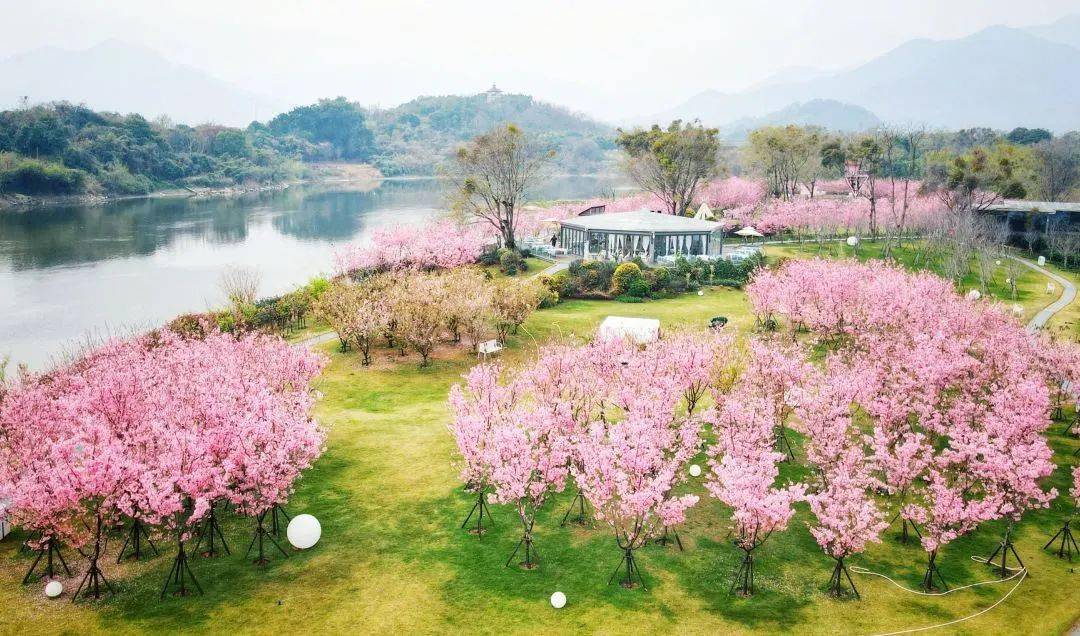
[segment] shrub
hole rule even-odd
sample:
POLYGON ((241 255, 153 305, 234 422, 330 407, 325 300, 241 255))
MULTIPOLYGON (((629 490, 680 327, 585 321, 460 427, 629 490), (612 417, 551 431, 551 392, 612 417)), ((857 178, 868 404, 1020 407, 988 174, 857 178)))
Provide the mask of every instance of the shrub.
POLYGON ((145 176, 132 174, 127 168, 119 164, 113 164, 106 170, 100 173, 98 178, 103 188, 110 193, 129 195, 147 194, 154 189, 151 180, 145 176))
POLYGON ((732 280, 736 280, 744 276, 742 269, 730 260, 726 259, 717 259, 712 264, 712 273, 714 279, 732 280))
POLYGON ((615 298, 616 301, 626 303, 640 303, 644 302, 644 299, 640 297, 628 295, 622 295, 615 298))
POLYGON ((642 274, 641 269, 636 263, 630 262, 626 262, 617 266, 613 273, 611 281, 611 290, 616 296, 624 294, 630 289, 632 284, 642 280, 642 274))
POLYGON ((721 286, 728 287, 736 289, 741 289, 746 282, 742 280, 730 279, 719 279, 714 281, 714 284, 721 286))
POLYGON ((644 279, 639 278, 632 281, 626 291, 626 295, 642 298, 646 297, 649 293, 650 289, 648 284, 644 279))
POLYGON ((549 289, 542 295, 539 308, 548 308, 553 307, 560 302, 560 297, 557 291, 549 289))
POLYGON ((550 276, 542 276, 540 279, 541 283, 550 291, 555 293, 561 296, 565 296, 568 288, 569 278, 569 274, 563 270, 550 276))
POLYGON ((606 290, 610 289, 613 275, 616 267, 615 264, 609 261, 587 261, 582 263, 582 268, 584 272, 584 288, 588 290, 606 290))
POLYGON ((526 270, 526 265, 520 254, 514 250, 501 247, 498 251, 499 266, 501 271, 506 274, 512 276, 526 270))
POLYGON ((80 170, 71 169, 51 162, 26 158, 16 158, 0 161, 0 192, 10 192, 30 195, 49 194, 76 194, 85 190, 89 180, 87 174, 80 170))
POLYGON ((318 300, 326 290, 331 286, 327 278, 319 277, 311 280, 306 287, 307 294, 314 300, 318 300))

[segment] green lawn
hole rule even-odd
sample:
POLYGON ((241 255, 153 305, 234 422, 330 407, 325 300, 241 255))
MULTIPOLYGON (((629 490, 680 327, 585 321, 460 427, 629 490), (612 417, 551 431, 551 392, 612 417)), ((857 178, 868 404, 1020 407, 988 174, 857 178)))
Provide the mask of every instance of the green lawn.
MULTIPOLYGON (((704 496, 680 531, 687 551, 650 545, 638 557, 650 590, 629 590, 606 584, 620 557, 610 533, 599 527, 558 527, 569 496, 559 496, 537 520, 536 541, 544 561, 537 572, 503 567, 520 534, 511 510, 493 506, 497 527, 481 540, 458 528, 472 501, 457 481, 454 444, 447 430, 446 391, 476 360, 461 348, 438 351, 432 368, 419 370, 413 356, 403 361, 380 349, 374 368, 363 368, 355 354, 338 354, 334 342, 321 345, 333 361, 317 386, 325 394, 316 414, 331 430, 327 452, 299 484, 288 510, 315 514, 323 524, 323 541, 315 548, 257 569, 240 555, 250 538, 251 521, 228 516, 225 528, 234 556, 191 563, 206 595, 157 600, 170 561, 163 555, 139 564, 115 565, 115 557, 104 562, 105 573, 120 590, 115 598, 96 604, 45 600, 37 584, 23 588, 19 583, 30 557, 18 554, 18 534, 0 543, 0 633, 252 632, 281 634, 318 632, 405 633, 459 632, 502 633, 740 633, 758 630, 809 633, 872 633, 943 622, 979 611, 998 600, 1012 584, 982 587, 939 599, 906 594, 880 579, 855 574, 862 601, 835 601, 823 594, 832 567, 805 529, 805 510, 787 531, 769 540, 758 557, 757 596, 742 600, 726 593, 740 554, 726 538, 726 515, 718 503, 704 496), (558 589, 570 599, 563 610, 552 610, 547 598, 558 589)), ((1059 633, 1080 615, 1080 593, 1073 568, 1040 550, 1066 514, 1063 499, 1052 510, 1029 515, 1018 529, 1017 547, 1033 574, 1010 599, 989 613, 960 625, 962 633, 1059 633)), ((728 315, 740 329, 751 326, 743 293, 712 288, 703 294, 640 304, 574 300, 536 313, 510 342, 502 360, 516 365, 547 337, 585 338, 606 314, 658 317, 666 327, 681 324, 700 327, 713 315, 728 315)), ((1001 524, 991 524, 945 548, 940 558, 943 574, 953 586, 992 578, 992 573, 969 557, 989 553, 998 537, 1001 524)), ((853 563, 888 574, 912 588, 920 581, 925 554, 916 546, 900 546, 891 535, 853 563)), ((1068 463, 1078 442, 1053 436, 1060 460, 1068 463)), ((1066 466, 1054 475, 1058 489, 1066 487, 1066 466)), ((785 476, 798 477, 802 468, 785 464, 785 476)))

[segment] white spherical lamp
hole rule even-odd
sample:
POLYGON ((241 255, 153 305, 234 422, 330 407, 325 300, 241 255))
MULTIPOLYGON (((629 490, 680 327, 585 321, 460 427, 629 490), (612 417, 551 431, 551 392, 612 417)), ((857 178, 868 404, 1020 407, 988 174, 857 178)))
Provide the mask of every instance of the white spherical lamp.
POLYGON ((704 291, 703 290, 699 290, 698 292, 698 296, 702 296, 704 295, 704 291))
POLYGON ((977 289, 972 289, 966 295, 968 300, 975 301, 980 300, 981 294, 977 289))
POLYGON ((59 581, 54 580, 46 584, 44 590, 45 595, 49 598, 57 598, 63 593, 63 584, 59 581))
POLYGON ((1046 262, 1046 257, 1044 256, 1039 256, 1038 259, 1038 264, 1041 268, 1041 266, 1045 266, 1046 262))
POLYGON ((995 260, 995 265, 997 266, 1001 266, 1002 262, 999 258, 998 260, 995 260))
POLYGON ((560 609, 564 607, 567 601, 566 597, 564 593, 560 591, 556 591, 551 595, 550 600, 551 605, 556 609, 560 609))
POLYGON ((321 526, 318 520, 313 516, 309 514, 301 514, 292 518, 287 528, 287 537, 290 544, 296 548, 301 550, 313 547, 319 540, 321 536, 321 526))
POLYGON ((692 464, 689 469, 689 474, 693 477, 698 477, 701 475, 702 471, 701 467, 696 464, 692 464))
POLYGON ((854 236, 849 236, 846 240, 847 245, 851 247, 855 247, 858 243, 859 241, 858 237, 854 236))

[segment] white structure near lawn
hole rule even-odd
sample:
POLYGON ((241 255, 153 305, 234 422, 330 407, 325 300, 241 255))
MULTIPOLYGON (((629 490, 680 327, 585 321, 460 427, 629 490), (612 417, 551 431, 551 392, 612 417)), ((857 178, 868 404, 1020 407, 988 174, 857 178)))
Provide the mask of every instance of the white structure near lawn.
POLYGON ((660 338, 660 321, 656 319, 625 317, 617 316, 606 316, 597 330, 597 338, 629 338, 636 344, 641 345, 653 342, 660 338))
POLYGON ((678 216, 645 210, 627 212, 594 214, 573 217, 560 221, 560 244, 570 254, 585 258, 628 260, 638 256, 651 263, 677 256, 718 257, 722 252, 722 228, 720 223, 697 218, 678 216))

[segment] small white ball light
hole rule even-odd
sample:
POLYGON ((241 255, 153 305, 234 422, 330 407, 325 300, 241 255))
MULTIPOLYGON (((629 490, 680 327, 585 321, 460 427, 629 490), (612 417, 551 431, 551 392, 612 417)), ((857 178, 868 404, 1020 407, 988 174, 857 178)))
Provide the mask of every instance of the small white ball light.
POLYGON ((701 475, 702 471, 701 467, 696 464, 692 464, 689 469, 689 474, 693 477, 698 477, 701 475))
POLYGON ((698 296, 702 296, 704 295, 704 291, 703 290, 699 290, 698 292, 698 296))
POLYGON ((995 260, 995 265, 997 266, 1001 266, 1002 262, 1001 260, 995 260))
POLYGON ((45 595, 49 598, 58 598, 63 592, 63 584, 59 581, 53 580, 46 584, 44 590, 45 595))
POLYGON ((551 595, 550 600, 551 605, 556 609, 560 609, 564 607, 567 601, 566 597, 564 593, 560 591, 556 591, 551 595))
POLYGON ((287 526, 287 537, 290 544, 296 548, 301 550, 313 547, 319 540, 321 536, 321 526, 318 520, 313 516, 309 514, 301 514, 294 517, 287 526))
POLYGON ((1046 262, 1046 257, 1044 256, 1039 256, 1038 259, 1038 264, 1041 268, 1041 266, 1045 266, 1046 262))
POLYGON ((847 245, 851 247, 855 247, 859 242, 859 241, 858 237, 854 236, 849 236, 846 240, 847 245))
POLYGON ((975 289, 971 289, 966 295, 967 299, 971 301, 978 301, 981 297, 981 293, 975 289))

